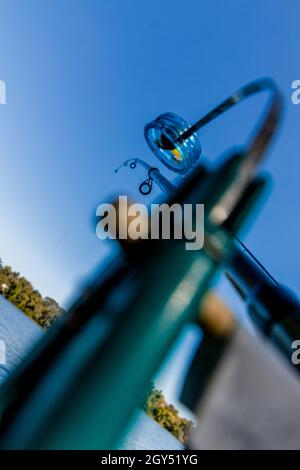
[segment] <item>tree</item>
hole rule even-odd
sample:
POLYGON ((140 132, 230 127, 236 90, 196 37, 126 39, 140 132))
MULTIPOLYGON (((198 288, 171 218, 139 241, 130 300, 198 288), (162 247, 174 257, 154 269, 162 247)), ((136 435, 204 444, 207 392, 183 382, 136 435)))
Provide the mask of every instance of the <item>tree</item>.
POLYGON ((167 404, 163 392, 155 388, 154 384, 151 384, 147 395, 142 406, 144 411, 164 428, 176 437, 180 442, 185 443, 189 434, 193 427, 193 422, 180 416, 178 411, 172 404, 167 404))
POLYGON ((39 291, 33 288, 32 284, 25 278, 20 275, 20 273, 13 271, 11 267, 3 265, 1 258, 0 261, 0 293, 27 315, 41 325, 44 329, 48 329, 64 311, 58 304, 56 301, 48 297, 43 298, 39 291))

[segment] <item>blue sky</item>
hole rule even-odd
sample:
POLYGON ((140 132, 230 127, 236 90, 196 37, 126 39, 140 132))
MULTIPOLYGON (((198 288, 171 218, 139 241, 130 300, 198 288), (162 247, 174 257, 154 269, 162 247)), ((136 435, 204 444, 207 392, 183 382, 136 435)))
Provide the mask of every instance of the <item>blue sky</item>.
MULTIPOLYGON (((1 216, 0 255, 4 261, 26 276, 45 295, 50 295, 67 306, 82 284, 87 274, 92 272, 114 248, 112 244, 96 239, 92 215, 98 203, 110 200, 114 193, 128 193, 139 200, 136 187, 143 173, 123 171, 115 175, 113 171, 124 159, 138 155, 154 163, 143 137, 143 125, 164 111, 173 111, 192 121, 198 118, 241 85, 260 76, 269 76, 275 79, 282 91, 286 103, 284 120, 265 167, 273 179, 272 193, 245 236, 246 242, 256 255, 279 280, 300 293, 300 250, 299 239, 300 107, 292 104, 290 98, 292 81, 300 78, 299 44, 300 34, 300 3, 296 0, 217 0, 203 1, 129 0, 125 1, 83 0, 65 1, 1 0, 0 35, 0 78, 7 84, 7 104, 0 107, 1 216)), ((205 158, 214 161, 227 149, 246 140, 261 109, 265 97, 259 96, 240 106, 202 130, 200 137, 205 158)), ((225 285, 222 291, 233 305, 237 300, 225 285)))

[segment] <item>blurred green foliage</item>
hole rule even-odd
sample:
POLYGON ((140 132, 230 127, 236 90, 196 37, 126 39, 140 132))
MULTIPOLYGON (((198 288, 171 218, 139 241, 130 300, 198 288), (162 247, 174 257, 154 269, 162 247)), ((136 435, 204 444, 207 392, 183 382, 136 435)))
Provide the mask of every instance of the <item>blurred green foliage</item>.
POLYGON ((180 416, 178 410, 171 404, 167 404, 163 392, 155 388, 154 384, 152 384, 142 406, 145 412, 165 429, 168 431, 182 443, 185 443, 189 434, 193 427, 193 422, 180 416))
POLYGON ((0 292, 3 296, 36 322, 45 329, 49 328, 54 322, 63 312, 63 310, 54 299, 47 297, 44 298, 32 285, 27 279, 23 277, 17 272, 13 271, 10 266, 4 266, 0 258, 0 292))

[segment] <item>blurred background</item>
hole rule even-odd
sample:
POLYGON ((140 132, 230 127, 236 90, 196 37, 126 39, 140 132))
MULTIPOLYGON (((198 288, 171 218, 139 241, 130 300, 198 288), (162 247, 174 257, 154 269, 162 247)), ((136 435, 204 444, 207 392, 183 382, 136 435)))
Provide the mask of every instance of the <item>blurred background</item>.
MULTIPOLYGON (((66 309, 80 293, 99 265, 118 248, 113 243, 96 239, 94 216, 97 204, 110 201, 115 194, 128 194, 137 200, 142 199, 137 190, 143 170, 132 171, 123 169, 115 175, 114 170, 127 158, 138 156, 158 166, 143 137, 143 126, 162 112, 172 111, 193 122, 246 82, 265 76, 273 78, 281 89, 284 98, 285 112, 283 123, 270 151, 265 166, 273 181, 272 191, 261 211, 251 222, 243 238, 247 245, 277 279, 299 293, 300 289, 299 200, 299 179, 300 107, 291 103, 291 83, 300 77, 299 45, 300 33, 300 6, 298 0, 223 0, 197 1, 137 0, 117 1, 91 0, 70 2, 23 0, 1 0, 0 35, 0 79, 7 83, 7 104, 0 107, 0 187, 1 201, 0 256, 5 263, 25 276, 43 295, 52 297, 66 309)), ((259 95, 221 117, 199 133, 204 159, 214 162, 228 149, 243 144, 253 129, 265 97, 259 95)), ((222 280, 217 288, 229 305, 243 319, 243 308, 232 289, 222 280)), ((176 369, 193 344, 195 336, 192 330, 182 339, 184 346, 173 351, 178 355, 176 369)), ((171 393, 170 380, 163 375, 159 380, 167 395, 171 393)), ((155 192, 146 200, 150 202, 159 192, 155 192)))

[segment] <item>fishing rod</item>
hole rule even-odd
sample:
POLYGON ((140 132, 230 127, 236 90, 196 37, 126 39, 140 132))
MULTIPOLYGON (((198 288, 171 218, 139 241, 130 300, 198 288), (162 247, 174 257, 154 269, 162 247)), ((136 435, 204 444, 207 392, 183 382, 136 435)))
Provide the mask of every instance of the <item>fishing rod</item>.
MULTIPOLYGON (((281 96, 273 80, 265 78, 250 83, 241 88, 191 126, 186 120, 175 114, 170 112, 160 115, 154 120, 145 126, 144 133, 147 143, 154 156, 170 170, 184 177, 198 166, 201 153, 201 145, 197 132, 211 121, 243 101, 247 98, 261 92, 269 92, 270 98, 267 111, 255 132, 243 150, 244 161, 240 168, 233 184, 215 209, 212 215, 215 223, 220 224, 226 220, 242 195, 255 172, 278 126, 281 114, 281 96)), ((158 186, 163 190, 173 190, 172 183, 170 188, 161 187, 161 178, 167 186, 169 181, 160 174, 159 170, 140 159, 133 158, 125 161, 115 172, 123 166, 135 169, 137 163, 141 164, 148 170, 148 177, 139 187, 141 194, 146 195, 150 194, 153 182, 157 182, 158 186)))
MULTIPOLYGON (((274 82, 270 79, 261 79, 250 83, 241 88, 192 125, 173 113, 164 113, 146 126, 144 131, 146 140, 153 154, 169 169, 184 176, 194 169, 198 163, 201 155, 201 147, 197 132, 210 122, 249 97, 261 92, 269 92, 271 97, 263 120, 243 151, 246 156, 246 161, 238 173, 234 184, 216 205, 210 215, 214 223, 230 228, 230 213, 246 192, 253 192, 253 186, 248 186, 270 142, 273 135, 277 128, 281 112, 281 101, 279 92, 274 82)), ((293 341, 300 338, 300 304, 295 295, 277 282, 274 278, 236 235, 235 250, 227 269, 227 277, 246 304, 251 318, 261 331, 274 342, 290 361, 293 341)), ((134 169, 137 163, 141 164, 148 170, 148 178, 139 187, 141 194, 146 195, 150 194, 153 182, 157 183, 160 189, 165 192, 174 191, 174 187, 159 171, 140 159, 133 159, 125 162, 124 165, 134 169)))
POLYGON ((229 266, 236 251, 236 243, 233 238, 243 224, 263 184, 256 175, 256 169, 277 126, 280 115, 280 94, 272 81, 264 79, 242 89, 196 124, 197 128, 245 98, 260 91, 271 92, 270 103, 258 129, 245 149, 233 155, 228 155, 212 170, 198 160, 202 151, 196 132, 185 134, 192 126, 174 114, 166 113, 145 127, 145 137, 154 153, 167 167, 185 176, 178 189, 157 169, 136 158, 124 163, 132 169, 141 164, 149 174, 140 189, 141 194, 150 194, 154 181, 166 194, 168 204, 204 203, 206 208, 205 243, 203 250, 188 251, 184 249, 184 240, 138 240, 133 243, 123 243, 121 252, 92 278, 79 298, 70 309, 51 329, 43 340, 16 370, 0 389, 0 449, 113 449, 124 431, 164 358, 184 325, 190 322, 198 322, 198 308, 219 271, 229 266))
MULTIPOLYGON (((184 240, 158 240, 147 239, 121 245, 122 251, 92 278, 84 291, 68 312, 59 319, 39 344, 0 388, 0 449, 84 449, 110 449, 114 448, 148 389, 150 383, 181 329, 189 322, 198 321, 198 306, 210 285, 230 254, 232 243, 232 236, 222 229, 212 226, 206 228, 206 245, 204 250, 187 251, 184 247, 184 240)), ((243 156, 228 157, 215 171, 209 173, 201 165, 188 175, 181 186, 169 197, 181 204, 189 201, 202 202, 218 201, 233 183, 237 168, 245 161, 243 156)))

